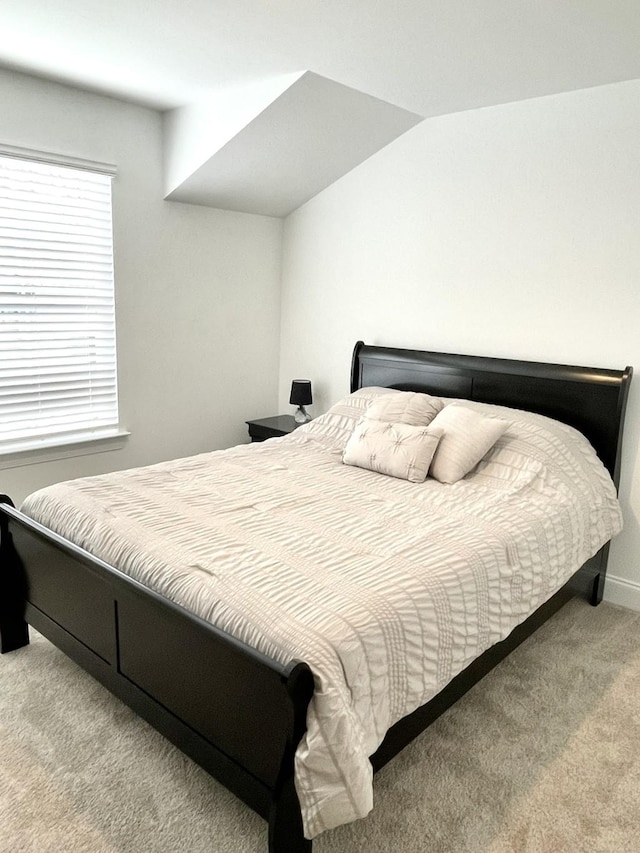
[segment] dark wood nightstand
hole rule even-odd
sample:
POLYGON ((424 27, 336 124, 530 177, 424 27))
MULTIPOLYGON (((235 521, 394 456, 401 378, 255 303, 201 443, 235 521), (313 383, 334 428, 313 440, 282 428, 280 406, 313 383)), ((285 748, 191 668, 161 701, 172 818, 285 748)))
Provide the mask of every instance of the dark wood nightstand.
POLYGON ((270 438, 287 435, 299 426, 292 415, 280 415, 263 419, 247 421, 248 431, 252 442, 261 442, 270 438))

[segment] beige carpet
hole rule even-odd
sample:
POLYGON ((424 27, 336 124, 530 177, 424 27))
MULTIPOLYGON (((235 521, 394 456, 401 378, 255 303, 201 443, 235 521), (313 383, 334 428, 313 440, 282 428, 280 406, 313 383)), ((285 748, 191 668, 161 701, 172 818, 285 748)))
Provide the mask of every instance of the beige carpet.
MULTIPOLYGON (((325 834, 314 843, 314 853, 583 853, 640 853, 640 614, 604 604, 597 608, 573 601, 391 763, 376 778, 374 811, 367 819, 325 834)), ((265 853, 267 825, 38 635, 30 647, 0 658, 0 852, 8 853, 265 853)))

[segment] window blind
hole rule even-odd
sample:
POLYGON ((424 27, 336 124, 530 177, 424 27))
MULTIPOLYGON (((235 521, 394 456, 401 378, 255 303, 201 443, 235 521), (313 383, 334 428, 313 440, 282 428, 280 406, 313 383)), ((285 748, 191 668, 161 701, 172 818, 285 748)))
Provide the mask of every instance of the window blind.
POLYGON ((109 175, 47 163, 0 155, 0 450, 65 440, 78 434, 114 432, 118 425, 118 415, 111 201, 111 179, 109 175))

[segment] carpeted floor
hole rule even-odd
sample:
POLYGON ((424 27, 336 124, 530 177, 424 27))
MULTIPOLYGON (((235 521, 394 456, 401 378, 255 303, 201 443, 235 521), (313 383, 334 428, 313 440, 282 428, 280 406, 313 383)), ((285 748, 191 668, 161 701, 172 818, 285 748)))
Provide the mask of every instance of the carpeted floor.
MULTIPOLYGON (((367 819, 325 834, 314 843, 314 853, 566 853, 640 853, 640 615, 605 603, 596 609, 574 600, 376 776, 374 811, 367 819)), ((0 853, 265 853, 267 825, 43 639, 35 635, 31 646, 0 658, 0 853)))

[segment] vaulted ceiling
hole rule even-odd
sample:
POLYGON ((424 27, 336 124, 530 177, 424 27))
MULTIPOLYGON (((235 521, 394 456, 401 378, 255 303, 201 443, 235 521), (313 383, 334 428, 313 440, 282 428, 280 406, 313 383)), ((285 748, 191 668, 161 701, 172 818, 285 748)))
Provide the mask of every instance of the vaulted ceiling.
MULTIPOLYGON (((640 3, 636 0, 342 0, 98 0, 5 0, 0 5, 0 65, 169 111, 209 103, 229 90, 250 90, 287 75, 316 83, 316 94, 332 89, 343 100, 353 90, 394 110, 405 111, 406 126, 421 118, 640 77, 640 3)), ((284 100, 274 97, 274 116, 300 91, 293 87, 284 100)), ((201 168, 217 153, 212 150, 202 159, 201 168)), ((245 156, 247 137, 237 149, 245 156)), ((215 174, 216 164, 210 163, 207 175, 215 174)), ((293 112, 284 123, 299 121, 293 112)))

